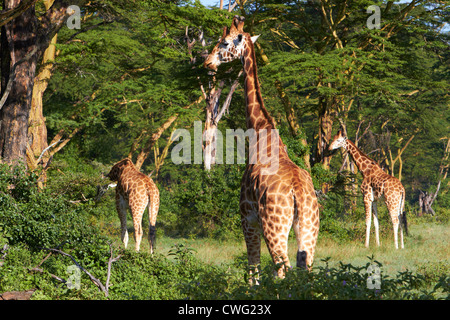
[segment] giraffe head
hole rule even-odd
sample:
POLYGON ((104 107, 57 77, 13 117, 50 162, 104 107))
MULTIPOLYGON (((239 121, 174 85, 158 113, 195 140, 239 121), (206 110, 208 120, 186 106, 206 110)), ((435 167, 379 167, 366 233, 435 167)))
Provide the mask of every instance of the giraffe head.
POLYGON ((339 130, 337 134, 334 137, 333 142, 329 145, 329 149, 330 151, 333 150, 343 147, 345 150, 347 147, 347 137, 343 135, 341 130, 339 130))
POLYGON ((108 178, 113 181, 118 181, 121 175, 125 168, 129 167, 133 167, 133 164, 131 160, 127 158, 120 161, 113 166, 110 171, 106 176, 108 178))
POLYGON ((243 31, 244 22, 244 18, 242 17, 235 16, 230 28, 224 27, 222 36, 218 43, 208 56, 204 63, 204 67, 216 70, 221 63, 231 62, 232 61, 243 57, 246 46, 249 42, 254 43, 259 36, 252 37, 243 31))

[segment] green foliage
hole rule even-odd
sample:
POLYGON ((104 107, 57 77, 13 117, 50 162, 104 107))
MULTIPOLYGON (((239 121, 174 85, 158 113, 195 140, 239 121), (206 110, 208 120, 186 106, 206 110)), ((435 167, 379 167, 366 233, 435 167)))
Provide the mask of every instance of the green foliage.
POLYGON ((364 267, 340 263, 338 267, 329 267, 328 259, 324 259, 325 265, 315 268, 310 272, 301 269, 295 268, 288 271, 285 279, 281 280, 273 276, 273 266, 267 266, 261 273, 259 285, 250 287, 241 281, 234 280, 237 274, 230 271, 217 275, 218 268, 211 268, 210 272, 204 273, 201 278, 184 285, 190 299, 230 299, 253 300, 358 300, 437 299, 448 297, 448 276, 441 277, 433 285, 429 286, 424 276, 407 271, 398 273, 396 277, 391 278, 380 273, 380 288, 368 286, 368 277, 373 274, 373 269, 378 268, 382 270, 382 264, 371 257, 364 267))
MULTIPOLYGON (((51 276, 67 277, 67 266, 74 264, 69 258, 54 254, 41 264, 42 272, 31 272, 49 252, 42 248, 60 246, 98 278, 105 282, 109 251, 108 242, 119 240, 113 190, 99 201, 94 201, 98 186, 107 183, 100 177, 118 160, 143 148, 149 137, 173 114, 179 115, 172 128, 192 128, 193 120, 203 120, 205 103, 194 103, 202 94, 199 81, 206 87, 211 78, 201 66, 204 52, 215 44, 223 26, 229 24, 234 13, 206 9, 197 1, 109 1, 92 1, 83 9, 82 31, 62 28, 58 36, 58 53, 43 101, 49 139, 63 131, 62 140, 71 139, 61 152, 55 154, 49 169, 46 189, 37 190, 37 173, 29 173, 19 166, 12 169, 0 164, 0 251, 5 244, 10 247, 0 255, 0 292, 38 288, 33 299, 105 299, 103 295, 83 273, 81 290, 69 289, 51 276), (204 47, 199 38, 202 33, 206 42, 204 47)), ((368 17, 364 9, 374 2, 364 0, 330 3, 334 17, 337 38, 331 34, 317 1, 246 1, 238 13, 246 16, 246 31, 261 35, 257 42, 269 58, 269 64, 262 63, 259 48, 256 53, 263 98, 270 113, 276 120, 290 157, 299 167, 306 168, 303 155, 312 154, 311 174, 316 191, 327 184, 331 189, 325 196, 318 192, 321 209, 320 237, 328 237, 339 243, 364 239, 363 207, 358 192, 356 211, 349 210, 345 185, 351 177, 337 173, 343 159, 335 154, 329 171, 313 155, 318 136, 318 116, 322 101, 327 101, 334 129, 342 122, 346 125, 350 137, 354 137, 361 121, 370 126, 370 135, 389 134, 393 155, 414 132, 415 137, 403 155, 403 182, 407 190, 407 213, 414 213, 418 190, 434 191, 440 178, 439 169, 446 166, 444 150, 449 133, 448 75, 448 31, 441 30, 448 4, 436 1, 421 2, 401 20, 399 10, 407 10, 407 4, 394 4, 390 1, 377 1, 382 8, 384 29, 371 31, 364 26, 368 17), (294 138, 289 132, 284 106, 274 85, 279 80, 302 128, 300 135, 294 138), (341 21, 337 17, 340 8, 347 12, 341 21), (300 138, 308 140, 307 147, 300 143, 300 138)), ((367 288, 367 268, 372 265, 383 266, 372 259, 364 266, 344 265, 315 267, 311 273, 296 269, 288 271, 285 281, 272 277, 274 266, 264 260, 259 286, 249 287, 246 282, 246 257, 240 256, 228 265, 209 265, 200 261, 192 249, 177 244, 168 255, 140 253, 113 248, 123 256, 112 265, 110 299, 434 299, 449 296, 448 264, 440 263, 419 266, 417 274, 404 270, 392 279, 382 274, 382 288, 378 291, 367 288)), ((241 238, 239 198, 243 165, 215 165, 209 173, 199 165, 174 165, 168 157, 155 180, 160 190, 161 202, 157 225, 158 233, 174 237, 241 238)), ((243 87, 238 86, 228 112, 221 120, 220 129, 245 127, 243 87)), ((416 224, 431 221, 446 225, 450 216, 450 195, 446 179, 434 204, 437 217, 411 217, 410 222, 416 224)), ((224 95, 230 80, 240 70, 237 62, 232 73, 216 75, 225 78, 224 95)), ((168 129, 157 142, 160 151, 165 147, 170 134, 168 129)), ((153 168, 155 160, 151 155, 143 167, 147 172, 153 168)), ((377 150, 365 138, 360 141, 368 152, 377 150)), ((381 162, 386 160, 379 150, 371 155, 381 162)))
MULTIPOLYGON (((424 266, 416 273, 402 271, 392 278, 381 273, 381 289, 372 289, 367 286, 370 266, 383 269, 382 264, 371 258, 364 267, 341 263, 336 267, 330 267, 328 261, 308 272, 296 268, 288 271, 284 281, 273 277, 274 265, 267 259, 263 259, 259 286, 249 287, 246 281, 247 266, 245 256, 239 255, 229 263, 218 265, 206 264, 198 259, 194 250, 180 243, 172 247, 167 256, 158 253, 151 255, 145 252, 136 253, 132 250, 117 249, 113 245, 113 256, 120 254, 120 259, 112 264, 108 298, 113 300, 128 299, 216 299, 220 300, 237 299, 295 299, 440 299, 448 297, 449 290, 448 265, 443 263, 424 266)), ((96 226, 92 224, 92 213, 96 212, 94 202, 76 206, 69 204, 64 197, 37 191, 34 175, 25 175, 21 169, 11 170, 2 165, 2 181, 15 181, 17 186, 29 186, 24 189, 14 189, 14 193, 6 187, 1 192, 0 220, 2 245, 6 243, 8 247, 0 251, 0 292, 38 288, 32 299, 105 299, 105 297, 85 274, 81 274, 80 289, 69 289, 66 284, 56 280, 54 276, 64 279, 69 278, 68 267, 74 264, 70 258, 53 253, 50 257, 44 247, 56 247, 72 255, 80 265, 105 284, 107 276, 107 264, 110 254, 108 246, 109 238, 96 226)), ((192 208, 203 208, 204 197, 197 199, 190 195, 192 208)), ((200 211, 204 215, 209 213, 200 211)))
POLYGON ((241 231, 239 210, 240 180, 244 169, 237 165, 216 165, 209 173, 197 165, 190 165, 180 169, 176 176, 171 174, 171 169, 166 167, 161 173, 162 184, 160 188, 161 203, 159 216, 159 220, 167 235, 178 236, 202 236, 218 238, 236 238, 241 231))
POLYGON ((40 191, 37 187, 35 174, 27 175, 24 169, 16 166, 12 171, 7 165, 2 164, 2 186, 6 186, 6 189, 10 188, 12 192, 0 191, 0 225, 2 229, 2 236, 7 239, 10 245, 24 244, 34 251, 44 248, 55 247, 66 242, 77 248, 78 253, 93 260, 97 260, 99 256, 98 248, 106 244, 105 238, 100 235, 96 226, 92 225, 89 220, 89 210, 82 206, 75 207, 62 197, 53 195, 47 190, 40 191))

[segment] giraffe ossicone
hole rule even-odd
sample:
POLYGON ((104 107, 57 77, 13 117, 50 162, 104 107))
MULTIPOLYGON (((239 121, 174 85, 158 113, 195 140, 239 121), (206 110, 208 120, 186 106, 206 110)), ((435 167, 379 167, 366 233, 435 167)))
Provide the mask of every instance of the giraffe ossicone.
POLYGON ((360 188, 362 193, 365 207, 366 223, 366 235, 365 246, 369 247, 370 232, 372 215, 374 220, 375 233, 377 246, 380 246, 379 235, 379 228, 377 206, 377 200, 383 195, 393 224, 394 234, 394 243, 396 248, 398 248, 398 229, 400 225, 400 236, 401 248, 404 248, 403 235, 403 226, 407 234, 407 229, 406 212, 404 212, 405 198, 405 190, 401 182, 396 178, 388 174, 373 160, 368 157, 351 141, 339 131, 335 136, 328 150, 333 150, 342 148, 350 154, 363 176, 363 181, 360 188))
POLYGON ((252 129, 256 131, 258 140, 265 135, 260 134, 265 130, 268 140, 272 141, 278 139, 275 147, 269 142, 262 148, 258 148, 256 159, 248 159, 245 171, 241 183, 240 207, 242 227, 246 244, 250 276, 250 283, 257 282, 257 275, 260 262, 261 232, 274 263, 282 266, 277 271, 278 276, 282 278, 290 267, 287 248, 289 231, 293 226, 297 242, 297 266, 304 268, 312 268, 319 227, 319 208, 315 192, 310 174, 293 163, 289 158, 284 144, 279 136, 275 136, 276 126, 274 121, 265 107, 261 93, 257 72, 257 66, 253 42, 258 37, 252 37, 243 30, 244 24, 244 18, 235 16, 229 28, 225 27, 221 38, 204 62, 204 66, 211 69, 216 69, 221 64, 237 59, 241 60, 244 70, 245 112, 247 129, 252 129), (279 158, 277 168, 270 168, 270 163, 264 163, 261 159, 262 153, 269 158, 275 155, 279 158))
POLYGON ((150 177, 138 171, 130 159, 127 158, 120 161, 114 165, 106 176, 113 181, 117 181, 116 192, 116 208, 120 219, 121 227, 121 239, 126 249, 128 242, 127 219, 127 209, 130 209, 133 221, 134 228, 135 250, 139 251, 143 233, 142 226, 143 213, 148 205, 149 223, 149 233, 148 237, 149 243, 149 249, 152 254, 154 250, 156 235, 156 220, 159 208, 159 204, 160 200, 159 191, 156 185, 150 177))

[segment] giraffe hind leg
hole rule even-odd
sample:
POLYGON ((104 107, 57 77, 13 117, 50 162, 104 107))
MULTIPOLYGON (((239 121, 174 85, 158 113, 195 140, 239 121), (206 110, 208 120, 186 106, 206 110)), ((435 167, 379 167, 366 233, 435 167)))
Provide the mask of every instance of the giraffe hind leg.
POLYGON ((136 252, 140 252, 140 245, 142 238, 143 234, 142 223, 142 218, 146 207, 142 208, 138 207, 134 206, 136 207, 131 207, 133 221, 134 229, 135 248, 136 252))
POLYGON ((270 253, 273 261, 277 268, 276 274, 279 278, 283 279, 285 276, 285 271, 291 267, 287 253, 287 235, 282 234, 276 239, 266 239, 266 243, 270 253))
MULTIPOLYGON (((306 269, 307 267, 307 260, 308 256, 307 252, 303 249, 303 242, 301 238, 302 236, 302 231, 300 225, 299 219, 297 214, 295 214, 293 228, 294 228, 294 232, 297 240, 297 245, 298 249, 296 259, 296 263, 297 267, 306 269)), ((297 208, 296 211, 297 213, 297 208)))
POLYGON ((273 214, 276 216, 282 215, 280 209, 273 207, 268 206, 266 209, 269 214, 265 215, 265 219, 263 219, 263 232, 265 241, 268 249, 273 261, 277 268, 277 276, 284 279, 286 270, 290 269, 291 265, 288 256, 288 237, 291 224, 292 226, 292 221, 286 225, 281 225, 273 223, 269 217, 273 214))
POLYGON ((260 253, 261 249, 261 240, 260 231, 256 224, 249 222, 247 218, 243 214, 241 221, 245 241, 247 249, 247 255, 249 271, 249 284, 251 285, 260 283, 259 282, 260 253))
POLYGON ((402 249, 404 248, 403 237, 402 215, 401 212, 402 207, 401 200, 397 205, 397 206, 393 205, 389 205, 388 207, 389 213, 390 214, 393 225, 394 239, 395 248, 398 249, 398 240, 399 226, 400 228, 400 244, 402 249))
POLYGON ((366 224, 366 234, 365 247, 367 248, 369 247, 370 239, 370 230, 371 226, 372 212, 371 213, 372 207, 372 201, 368 200, 365 200, 365 206, 366 224))
POLYGON ((299 218, 297 215, 294 219, 294 231, 296 236, 298 249, 296 258, 297 267, 305 269, 310 269, 313 263, 315 251, 315 246, 317 241, 318 231, 318 226, 314 222, 316 218, 318 219, 319 212, 316 206, 316 209, 303 209, 303 210, 310 219, 304 219, 304 222, 300 223, 299 218))
POLYGON ((148 208, 149 218, 149 233, 148 237, 150 250, 150 253, 153 254, 155 245, 156 237, 156 220, 159 208, 159 193, 157 192, 154 194, 150 193, 148 208))
POLYGON ((377 209, 377 202, 375 201, 372 202, 373 217, 374 221, 373 220, 375 230, 376 244, 378 246, 380 246, 379 233, 379 225, 377 209))
POLYGON ((124 199, 120 196, 116 198, 116 207, 118 214, 121 226, 121 240, 124 245, 125 250, 127 247, 128 241, 127 220, 127 205, 124 199))

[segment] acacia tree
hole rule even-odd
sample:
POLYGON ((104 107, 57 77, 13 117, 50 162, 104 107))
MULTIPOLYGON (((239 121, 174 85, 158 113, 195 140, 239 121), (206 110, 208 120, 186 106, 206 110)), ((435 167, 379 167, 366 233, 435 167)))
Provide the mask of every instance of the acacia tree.
POLYGON ((46 120, 51 140, 48 145, 57 144, 49 150, 52 155, 70 140, 75 142, 83 153, 101 161, 108 162, 124 157, 130 157, 137 167, 141 168, 145 162, 159 170, 172 142, 171 134, 176 126, 190 128, 203 108, 204 97, 199 85, 199 77, 203 71, 201 57, 203 47, 197 39, 200 28, 211 34, 211 30, 217 31, 217 27, 224 18, 216 15, 214 10, 208 10, 194 1, 148 1, 112 1, 107 3, 111 12, 108 16, 94 11, 82 24, 81 31, 64 29, 58 34, 59 52, 53 74, 49 82, 49 87, 44 96, 46 107, 46 120), (197 40, 194 46, 192 39, 197 40))
MULTIPOLYGON (((52 39, 68 18, 67 9, 70 5, 79 4, 83 1, 73 1, 55 0, 41 16, 37 16, 34 3, 24 11, 2 27, 1 39, 2 108, 0 112, 0 156, 4 162, 14 164, 20 161, 26 163, 26 153, 28 142, 28 124, 31 107, 32 95, 37 64, 52 39)), ((24 4, 26 1, 16 0, 3 0, 3 10, 12 10, 24 4)))
MULTIPOLYGON (((348 116, 363 103, 371 103, 370 107, 386 107, 389 102, 395 113, 408 106, 404 101, 411 100, 411 92, 418 89, 417 76, 410 71, 407 59, 411 58, 410 47, 421 44, 420 37, 426 35, 428 41, 432 40, 444 44, 444 35, 439 39, 440 24, 444 21, 447 4, 438 1, 434 2, 413 1, 399 5, 393 5, 393 1, 381 1, 374 3, 380 6, 382 22, 380 28, 369 29, 366 24, 372 13, 366 13, 366 8, 371 4, 366 1, 322 1, 298 1, 294 2, 258 1, 256 12, 259 30, 267 30, 261 40, 267 39, 276 46, 269 46, 266 50, 271 56, 271 65, 262 69, 262 76, 271 79, 279 76, 286 91, 296 103, 297 114, 304 116, 310 112, 315 113, 318 126, 313 132, 318 136, 314 162, 326 163, 328 156, 325 151, 328 145, 332 128, 337 119, 341 119, 338 125, 346 124, 348 116), (406 44, 407 39, 413 40, 415 44, 406 44), (272 11, 263 10, 270 7, 272 11)), ((430 46, 422 46, 422 50, 432 50, 430 46)), ((421 81, 420 89, 424 88, 425 83, 421 81)))

